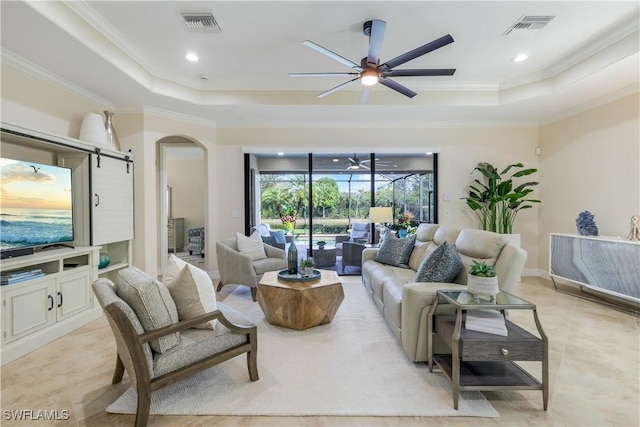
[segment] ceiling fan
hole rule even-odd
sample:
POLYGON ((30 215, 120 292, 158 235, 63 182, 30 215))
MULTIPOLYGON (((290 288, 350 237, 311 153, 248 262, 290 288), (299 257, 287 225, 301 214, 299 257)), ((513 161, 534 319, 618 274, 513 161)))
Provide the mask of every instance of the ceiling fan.
POLYGON ((363 33, 369 37, 369 48, 367 56, 361 60, 360 65, 345 58, 309 40, 305 40, 303 44, 327 56, 352 68, 353 72, 294 73, 288 73, 292 77, 334 77, 338 76, 351 77, 352 79, 317 95, 320 98, 342 89, 358 80, 362 83, 363 87, 360 102, 364 104, 368 99, 371 86, 379 83, 404 95, 411 98, 418 94, 414 91, 389 78, 391 77, 432 76, 452 76, 456 69, 414 69, 394 70, 394 68, 453 42, 453 38, 448 34, 396 57, 380 65, 379 56, 384 36, 386 25, 385 21, 374 19, 363 24, 363 33))
MULTIPOLYGON (((372 160, 369 159, 365 160, 360 160, 354 152, 354 156, 348 158, 348 165, 347 170, 358 170, 362 168, 370 171, 370 167, 364 163, 368 163, 372 160)), ((391 162, 383 161, 379 161, 376 157, 376 165, 387 165, 391 162)))

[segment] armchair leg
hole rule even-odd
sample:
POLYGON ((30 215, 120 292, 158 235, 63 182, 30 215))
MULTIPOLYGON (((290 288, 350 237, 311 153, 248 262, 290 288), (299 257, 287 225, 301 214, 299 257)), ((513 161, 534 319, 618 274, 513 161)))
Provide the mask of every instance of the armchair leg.
POLYGON ((114 384, 118 383, 122 380, 124 372, 124 366, 120 357, 118 353, 117 357, 116 364, 112 380, 112 384, 114 384))
POLYGON ((137 405, 137 409, 135 423, 135 427, 146 427, 148 423, 149 418, 150 406, 150 397, 151 393, 149 388, 139 386, 137 392, 138 396, 137 405))
POLYGON ((255 381, 259 380, 259 378, 257 366, 257 352, 255 351, 250 351, 248 352, 247 353, 247 360, 248 370, 251 381, 255 381))
POLYGON ((251 293, 253 301, 256 302, 257 300, 257 287, 251 287, 251 293))
POLYGON ((223 281, 219 281, 218 285, 217 286, 216 291, 219 292, 222 288, 224 286, 222 282, 223 281))

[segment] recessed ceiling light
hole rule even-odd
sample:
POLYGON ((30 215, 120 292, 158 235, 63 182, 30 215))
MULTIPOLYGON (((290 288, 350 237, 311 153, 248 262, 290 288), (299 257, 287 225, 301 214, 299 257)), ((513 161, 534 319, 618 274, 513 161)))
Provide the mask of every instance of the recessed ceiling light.
POLYGON ((277 154, 278 156, 282 156, 285 154, 282 152, 278 152, 277 154))
POLYGON ((339 159, 337 158, 333 158, 332 161, 335 162, 339 162, 339 159))
POLYGON ((192 52, 188 52, 185 56, 187 60, 192 62, 196 62, 200 59, 199 58, 197 54, 192 52))
POLYGON ((428 156, 432 155, 434 153, 430 152, 426 152, 425 154, 428 156))
POLYGON ((529 57, 525 54, 520 54, 513 58, 512 57, 512 61, 515 62, 520 62, 524 61, 529 57))

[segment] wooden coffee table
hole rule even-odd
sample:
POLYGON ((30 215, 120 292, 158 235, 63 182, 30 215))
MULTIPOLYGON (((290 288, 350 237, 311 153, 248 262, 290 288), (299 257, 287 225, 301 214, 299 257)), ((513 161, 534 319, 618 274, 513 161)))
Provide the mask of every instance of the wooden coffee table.
POLYGON ((320 270, 321 278, 313 281, 301 282, 282 281, 277 277, 278 271, 265 272, 258 285, 257 300, 265 315, 267 321, 271 324, 297 330, 302 330, 331 322, 341 303, 344 298, 344 294, 341 281, 335 271, 320 270))

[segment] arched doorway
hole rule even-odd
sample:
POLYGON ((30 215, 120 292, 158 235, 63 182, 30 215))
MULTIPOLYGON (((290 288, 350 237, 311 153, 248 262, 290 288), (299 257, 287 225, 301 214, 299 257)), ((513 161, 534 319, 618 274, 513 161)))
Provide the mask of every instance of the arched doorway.
MULTIPOLYGON (((174 252, 182 256, 187 252, 187 233, 190 228, 205 227, 205 215, 207 202, 206 167, 206 148, 190 138, 182 136, 168 136, 157 141, 157 146, 159 158, 158 208, 159 216, 158 220, 159 226, 158 263, 160 272, 165 270, 168 254, 174 252)), ((205 257, 200 258, 201 268, 205 269, 205 257)))

